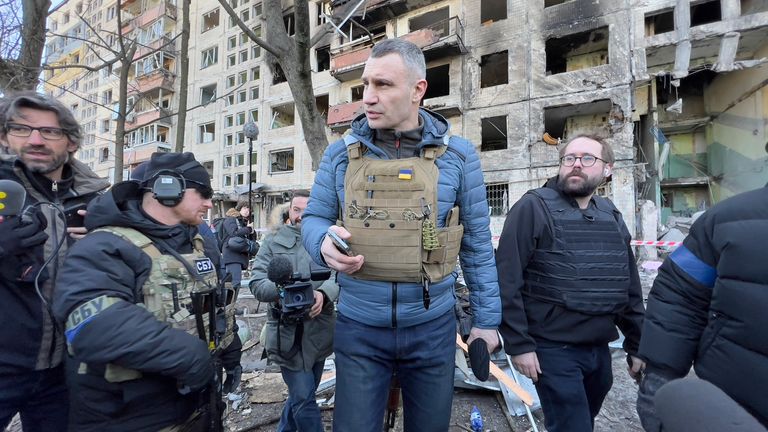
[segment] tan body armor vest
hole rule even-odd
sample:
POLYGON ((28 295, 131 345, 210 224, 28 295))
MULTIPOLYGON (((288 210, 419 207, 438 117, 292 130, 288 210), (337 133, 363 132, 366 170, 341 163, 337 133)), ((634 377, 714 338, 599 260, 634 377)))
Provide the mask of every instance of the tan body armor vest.
MULTIPOLYGON (((198 292, 207 292, 218 287, 218 279, 212 262, 203 252, 203 239, 198 233, 193 240, 193 253, 179 255, 203 277, 199 280, 190 274, 185 265, 172 255, 162 254, 148 237, 134 229, 122 227, 103 227, 94 231, 106 231, 122 238, 139 248, 151 258, 152 264, 149 276, 142 287, 143 302, 136 304, 146 308, 160 321, 199 337, 196 317, 193 312, 192 294, 198 292)), ((227 283, 225 312, 226 316, 226 328, 219 342, 219 347, 227 347, 232 341, 234 336, 232 323, 234 319, 237 290, 227 283)), ((119 382, 139 378, 142 373, 112 364, 108 364, 105 373, 106 381, 119 382)), ((209 349, 213 350, 209 337, 209 314, 204 312, 202 319, 205 332, 204 338, 209 342, 209 349)), ((210 296, 206 296, 203 310, 210 310, 210 296)), ((119 300, 109 297, 104 302, 111 304, 119 300)), ((73 314, 83 307, 87 307, 87 303, 74 310, 73 314)), ((72 319, 72 313, 67 326, 72 319)))
POLYGON ((437 228, 437 192, 439 172, 434 161, 446 151, 447 146, 429 147, 423 150, 421 156, 394 160, 368 158, 363 155, 364 147, 358 142, 347 142, 349 162, 345 177, 345 199, 341 223, 351 234, 349 241, 352 253, 365 256, 364 266, 352 277, 368 280, 423 283, 440 281, 455 269, 464 227, 459 224, 459 207, 454 207, 447 216, 445 228, 437 228))

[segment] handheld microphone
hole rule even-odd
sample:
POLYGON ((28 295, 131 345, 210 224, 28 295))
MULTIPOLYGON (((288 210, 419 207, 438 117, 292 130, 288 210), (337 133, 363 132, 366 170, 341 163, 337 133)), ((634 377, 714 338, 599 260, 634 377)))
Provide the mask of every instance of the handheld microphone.
POLYGON ((26 199, 26 191, 21 184, 11 180, 0 180, 0 216, 16 216, 22 213, 26 199))
POLYGON ((284 285, 289 282, 293 273, 293 267, 290 261, 286 258, 282 256, 275 256, 270 262, 267 268, 267 275, 268 279, 278 285, 284 285))
POLYGON ((257 125, 252 121, 245 124, 243 130, 245 137, 249 139, 253 140, 258 138, 259 131, 257 125))

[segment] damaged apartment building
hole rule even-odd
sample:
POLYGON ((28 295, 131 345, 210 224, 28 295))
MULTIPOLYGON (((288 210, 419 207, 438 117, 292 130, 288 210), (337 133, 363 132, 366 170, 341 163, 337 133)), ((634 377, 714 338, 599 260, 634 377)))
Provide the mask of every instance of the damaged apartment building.
MULTIPOLYGON (((616 151, 617 161, 612 180, 599 191, 616 202, 634 236, 656 240, 655 222, 642 231, 635 216, 639 203, 650 202, 662 224, 669 215, 687 216, 722 199, 766 184, 768 101, 768 0, 309 0, 311 35, 336 8, 355 4, 355 12, 310 52, 316 105, 327 118, 329 142, 341 137, 362 109, 363 86, 360 78, 373 43, 385 38, 402 37, 420 45, 426 57, 428 87, 423 106, 444 115, 452 124, 452 132, 474 141, 481 158, 491 210, 493 235, 499 235, 508 208, 524 193, 558 172, 558 143, 583 132, 605 135, 616 151)), ((209 170, 219 201, 230 207, 253 181, 260 226, 265 226, 268 210, 285 200, 290 189, 311 187, 314 172, 288 84, 265 64, 263 50, 247 38, 216 0, 191 2, 189 96, 185 150, 194 152, 209 170), (255 120, 260 132, 250 161, 242 125, 255 120)), ((174 48, 148 66, 135 66, 137 80, 159 68, 164 72, 137 90, 155 98, 145 111, 136 113, 135 121, 148 127, 148 134, 130 140, 132 154, 154 139, 165 148, 178 127, 173 119, 150 112, 175 109, 179 91, 174 48)), ((130 25, 150 30, 164 26, 157 38, 171 36, 179 31, 175 3, 167 0, 125 0, 118 4, 133 17, 130 25)), ((261 0, 228 0, 241 19, 259 36, 265 24, 261 0)), ((292 0, 282 1, 285 28, 291 32, 294 24, 292 0)), ((106 0, 93 0, 103 9, 115 6, 106 0)), ((59 11, 72 7, 70 0, 59 11)))

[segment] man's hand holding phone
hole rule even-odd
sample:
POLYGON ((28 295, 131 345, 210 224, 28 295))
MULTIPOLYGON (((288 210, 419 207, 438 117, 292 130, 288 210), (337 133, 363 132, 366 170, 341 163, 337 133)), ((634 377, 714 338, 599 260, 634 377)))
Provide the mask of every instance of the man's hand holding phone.
POLYGON ((87 234, 87 230, 84 226, 84 220, 86 213, 86 204, 80 204, 64 210, 65 214, 67 226, 67 232, 73 239, 81 239, 87 234))
POLYGON ((323 241, 321 247, 321 251, 326 263, 330 268, 342 273, 351 274, 359 270, 362 266, 365 258, 361 255, 354 256, 353 252, 346 241, 352 235, 345 229, 336 225, 329 227, 328 232, 323 241))

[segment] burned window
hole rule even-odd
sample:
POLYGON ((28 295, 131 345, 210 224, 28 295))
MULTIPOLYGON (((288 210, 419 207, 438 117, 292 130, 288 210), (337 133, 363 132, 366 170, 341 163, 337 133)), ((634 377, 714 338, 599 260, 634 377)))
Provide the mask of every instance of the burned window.
POLYGON ((720 0, 712 0, 690 5, 690 23, 691 27, 697 26, 720 21, 722 16, 720 0))
POLYGON ((422 29, 429 29, 433 31, 436 36, 442 37, 447 35, 449 28, 449 24, 448 20, 449 16, 449 8, 448 6, 419 15, 409 20, 409 29, 412 32, 422 29))
POLYGON ((593 30, 554 38, 546 39, 546 73, 550 75, 595 67, 609 63, 608 49, 609 33, 608 26, 593 30))
POLYGON ((277 63, 274 64, 273 75, 273 84, 279 84, 287 81, 287 79, 281 66, 277 63))
POLYGON ((481 132, 482 136, 481 141, 481 152, 497 150, 502 150, 507 148, 507 116, 494 116, 496 117, 481 118, 481 132))
POLYGON ((218 26, 219 24, 220 13, 218 7, 216 9, 205 14, 203 16, 202 28, 201 33, 203 33, 214 28, 218 26))
POLYGON ((324 95, 319 95, 315 97, 315 101, 317 110, 321 117, 325 120, 327 120, 327 116, 329 109, 329 98, 328 93, 324 95))
POLYGON ((294 108, 294 103, 289 103, 272 107, 272 120, 271 124, 270 129, 275 129, 289 126, 293 126, 295 121, 294 108))
POLYGON ((490 211, 490 216, 504 216, 508 210, 509 205, 508 196, 508 184, 486 184, 486 197, 490 211))
POLYGON ((217 85, 215 83, 210 85, 202 87, 201 92, 200 104, 205 105, 215 100, 216 98, 216 89, 217 85))
POLYGON ((740 8, 742 16, 756 13, 768 11, 768 1, 764 0, 740 0, 740 8))
POLYGON ((481 72, 481 88, 489 87, 508 83, 508 52, 507 50, 482 56, 480 64, 481 72))
POLYGON ((326 46, 322 47, 319 47, 315 50, 317 66, 317 72, 325 71, 330 69, 330 46, 326 46))
POLYGON ((608 99, 602 99, 591 102, 548 107, 544 108, 544 131, 554 138, 565 140, 580 133, 594 133, 596 131, 605 129, 608 125, 608 121, 614 104, 608 99))
POLYGON ((448 64, 427 68, 426 73, 426 79, 428 84, 424 99, 434 98, 435 97, 448 96, 450 93, 450 75, 449 77, 450 68, 450 64, 448 64))
POLYGON ((544 0, 544 8, 554 6, 568 2, 574 0, 544 0))
POLYGON ((351 88, 351 101, 353 102, 360 101, 363 99, 364 95, 364 85, 360 85, 351 88))
POLYGON ((274 151, 269 153, 269 173, 271 174, 285 172, 290 172, 294 170, 294 149, 288 149, 286 150, 274 151))
POLYGON ((484 24, 488 22, 493 22, 503 20, 507 18, 507 0, 481 0, 480 9, 481 23, 484 24))
POLYGON ((283 15, 284 26, 286 31, 289 36, 291 36, 295 34, 295 18, 293 13, 291 13, 284 16, 283 15))
POLYGON ((657 11, 652 14, 647 14, 645 17, 645 35, 648 36, 669 32, 674 30, 674 14, 673 9, 663 11, 657 11))

